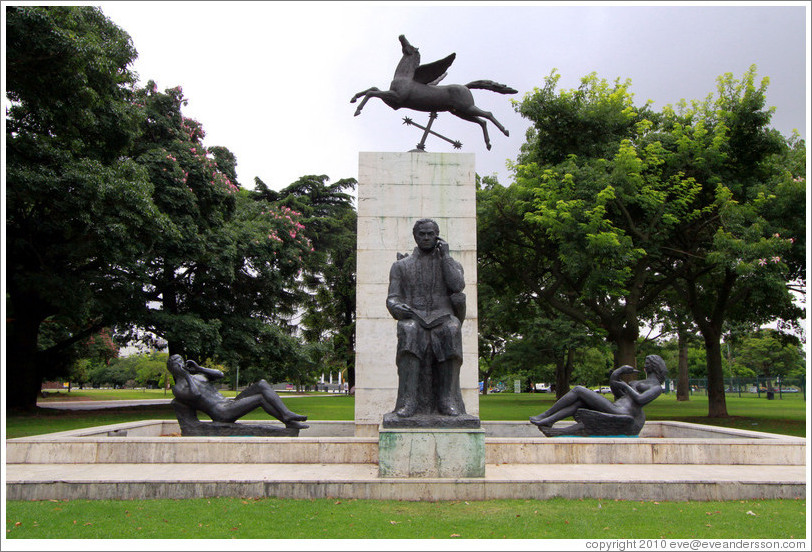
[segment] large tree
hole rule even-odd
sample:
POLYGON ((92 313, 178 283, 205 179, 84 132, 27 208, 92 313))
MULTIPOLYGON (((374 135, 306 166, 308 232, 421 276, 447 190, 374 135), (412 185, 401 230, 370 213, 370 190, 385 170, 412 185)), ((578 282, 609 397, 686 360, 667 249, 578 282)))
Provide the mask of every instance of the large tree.
POLYGON ((306 175, 278 192, 270 189, 259 179, 255 179, 256 190, 252 197, 259 201, 266 201, 287 207, 300 214, 303 227, 302 232, 312 243, 312 251, 304 260, 300 279, 305 292, 298 305, 300 330, 303 338, 309 343, 323 343, 327 345, 320 369, 344 372, 350 385, 354 385, 355 317, 355 281, 357 216, 352 197, 347 191, 355 188, 356 180, 349 178, 330 183, 327 175, 306 175))
POLYGON ((752 66, 739 81, 728 73, 718 79, 717 93, 700 102, 686 103, 664 111, 660 133, 651 137, 670 151, 667 161, 669 171, 690 175, 702 187, 692 205, 695 215, 682 221, 667 252, 679 276, 674 284, 678 297, 691 313, 705 343, 708 377, 709 417, 727 416, 724 388, 721 342, 726 324, 760 325, 777 320, 792 324, 803 315, 791 291, 793 284, 805 282, 805 188, 803 165, 798 159, 805 156, 804 142, 796 139, 788 140, 768 126, 773 109, 765 108, 768 79, 755 85, 756 69, 752 66))
POLYGON ((657 297, 671 282, 673 275, 659 271, 657 265, 662 245, 685 211, 696 186, 692 180, 662 173, 661 147, 637 148, 641 138, 650 131, 656 116, 647 105, 636 109, 628 82, 608 83, 592 74, 584 78, 578 90, 556 91, 559 75, 554 72, 547 78, 544 87, 528 94, 516 109, 533 123, 515 168, 515 183, 505 188, 496 186, 484 190, 477 199, 481 200, 479 237, 487 248, 487 255, 540 303, 568 317, 591 333, 602 332, 615 347, 615 365, 636 365, 635 348, 642 316, 656 304, 657 297))
POLYGON ((751 370, 757 374, 767 378, 767 390, 772 392, 773 378, 782 378, 794 374, 805 374, 804 354, 797 336, 770 329, 764 329, 743 338, 737 348, 736 365, 751 370))
POLYGON ((162 230, 166 221, 151 200, 153 189, 145 171, 126 156, 137 131, 139 112, 132 102, 135 78, 129 67, 136 55, 130 37, 103 15, 99 9, 90 7, 15 7, 6 7, 7 96, 10 102, 6 122, 7 336, 7 404, 12 408, 34 408, 45 368, 60 364, 61 352, 120 319, 143 285, 141 266, 142 252, 162 230), (65 328, 62 340, 40 347, 40 329, 46 319, 65 328))
POLYGON ((154 190, 153 200, 171 223, 143 262, 150 281, 144 289, 136 325, 164 338, 171 353, 199 359, 218 358, 237 368, 259 367, 266 377, 283 371, 281 366, 296 354, 297 348, 289 323, 301 295, 296 280, 312 248, 298 213, 288 207, 263 201, 253 201, 250 192, 242 190, 236 181, 236 157, 225 147, 206 147, 203 143, 205 133, 201 124, 183 115, 182 109, 186 101, 180 86, 159 92, 151 80, 137 95, 137 103, 144 111, 144 123, 133 154, 140 165, 147 168, 154 190))
POLYGON ((709 416, 726 416, 719 342, 725 320, 755 324, 777 319, 791 320, 798 316, 787 283, 804 281, 805 238, 797 234, 804 216, 804 183, 800 169, 804 142, 786 139, 768 127, 771 111, 764 108, 766 81, 756 88, 753 67, 740 82, 729 75, 721 77, 717 96, 653 113, 647 105, 635 108, 627 81, 610 84, 589 74, 577 90, 555 91, 558 75, 553 73, 542 88, 528 94, 516 108, 534 123, 515 168, 516 180, 510 187, 486 190, 480 211, 480 248, 537 299, 592 330, 603 330, 615 347, 615 364, 634 364, 638 328, 662 309, 665 289, 677 288, 673 308, 690 312, 706 344, 710 399, 709 416))
POLYGON ((576 351, 592 342, 591 331, 552 308, 516 270, 509 268, 513 262, 522 263, 527 262, 529 242, 523 241, 518 234, 511 235, 512 219, 505 218, 504 211, 512 201, 502 194, 505 190, 492 177, 484 177, 478 183, 477 197, 478 217, 478 301, 479 317, 480 369, 486 391, 489 378, 507 371, 514 374, 525 373, 536 382, 554 380, 557 396, 561 398, 569 389, 576 351), (542 376, 538 368, 544 365, 555 366, 552 378, 542 376))

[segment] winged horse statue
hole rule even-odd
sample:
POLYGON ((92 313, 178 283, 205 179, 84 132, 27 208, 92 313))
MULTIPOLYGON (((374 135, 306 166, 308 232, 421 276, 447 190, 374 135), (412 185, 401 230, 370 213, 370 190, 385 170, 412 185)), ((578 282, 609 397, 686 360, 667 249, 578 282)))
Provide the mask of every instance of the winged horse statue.
POLYGON ((349 102, 354 103, 360 98, 364 97, 353 115, 358 116, 369 99, 375 97, 379 98, 392 109, 406 108, 426 112, 446 111, 460 118, 479 124, 482 128, 487 149, 492 149, 485 120, 490 121, 508 137, 509 133, 495 118, 492 113, 482 110, 475 105, 471 89, 484 89, 503 94, 516 94, 517 90, 490 80, 477 80, 464 85, 437 85, 447 75, 446 71, 456 58, 455 53, 432 63, 420 65, 420 55, 418 49, 410 44, 404 35, 399 35, 403 55, 396 69, 389 90, 383 90, 373 87, 355 94, 349 102))

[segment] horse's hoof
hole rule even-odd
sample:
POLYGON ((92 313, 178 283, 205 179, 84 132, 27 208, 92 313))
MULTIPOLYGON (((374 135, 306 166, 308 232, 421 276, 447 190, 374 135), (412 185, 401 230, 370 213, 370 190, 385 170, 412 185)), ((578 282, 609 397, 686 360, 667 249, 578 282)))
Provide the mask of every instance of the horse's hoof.
POLYGON ((488 143, 486 145, 487 150, 491 150, 491 145, 492 144, 488 143))
POLYGON ((358 98, 354 97, 350 100, 350 103, 355 103, 357 99, 358 98))
POLYGON ((354 114, 354 116, 359 116, 361 114, 361 110, 357 110, 354 114))
POLYGON ((505 136, 509 136, 510 135, 508 130, 505 130, 504 132, 505 136))

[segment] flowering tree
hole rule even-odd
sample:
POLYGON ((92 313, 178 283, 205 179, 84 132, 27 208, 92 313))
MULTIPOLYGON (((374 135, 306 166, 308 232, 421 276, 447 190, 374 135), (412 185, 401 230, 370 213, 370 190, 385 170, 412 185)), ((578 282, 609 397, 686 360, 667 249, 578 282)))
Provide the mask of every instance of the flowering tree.
MULTIPOLYGON (((357 182, 353 179, 342 179, 330 184, 327 175, 306 175, 278 192, 271 190, 260 180, 256 178, 256 191, 253 195, 257 201, 265 201, 296 210, 305 226, 299 230, 312 242, 312 253, 305 258, 301 280, 303 294, 298 305, 302 337, 310 344, 324 343, 327 350, 322 355, 319 371, 346 371, 346 378, 351 386, 354 382, 356 227, 357 218, 352 196, 344 190, 352 190, 357 182)), ((300 362, 299 366, 306 366, 307 362, 300 362)))
POLYGON ((136 324, 166 339, 170 352, 201 359, 208 357, 226 358, 237 363, 255 362, 265 354, 281 349, 279 341, 286 334, 270 326, 284 324, 295 303, 296 287, 295 280, 312 246, 304 232, 299 213, 287 207, 252 201, 236 182, 236 159, 225 147, 204 147, 205 134, 201 124, 181 114, 186 101, 180 86, 160 92, 151 80, 137 95, 137 105, 144 112, 142 132, 134 153, 137 161, 148 170, 154 189, 153 200, 170 222, 145 261, 145 271, 149 277, 136 324))

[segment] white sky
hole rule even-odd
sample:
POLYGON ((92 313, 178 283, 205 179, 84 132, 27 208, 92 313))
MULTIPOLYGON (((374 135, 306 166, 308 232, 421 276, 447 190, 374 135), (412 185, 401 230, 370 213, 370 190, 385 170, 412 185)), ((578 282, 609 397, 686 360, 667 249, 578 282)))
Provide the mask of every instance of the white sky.
MULTIPOLYGON (((497 175, 503 184, 510 183, 505 161, 515 160, 529 123, 514 111, 509 98, 521 99, 557 67, 562 88, 578 87, 580 78, 593 71, 610 81, 631 78, 636 105, 652 99, 656 110, 682 99, 702 99, 715 90, 716 77, 729 71, 739 79, 752 63, 758 66, 758 77, 769 76, 768 104, 777 108, 772 125, 787 136, 795 129, 808 136, 809 2, 738 4, 639 2, 628 5, 599 3, 323 2, 115 2, 98 2, 105 14, 131 35, 139 56, 134 66, 142 81, 155 80, 160 90, 181 84, 189 102, 183 113, 200 121, 207 133, 205 144, 227 146, 237 156, 239 184, 252 189, 255 175, 277 190, 306 174, 326 174, 333 180, 356 176, 359 151, 407 151, 415 147, 423 131, 402 125, 405 115, 424 125, 428 114, 403 109, 396 111, 372 98, 358 118, 353 116, 357 104, 348 103, 353 94, 372 86, 387 89, 401 52, 397 36, 403 34, 420 49, 423 64, 458 53, 442 84, 462 84, 479 79, 496 80, 520 90, 515 96, 505 96, 482 90, 474 90, 476 105, 493 113, 511 133, 509 139, 488 123, 493 149, 486 151, 479 126, 442 112, 432 129, 464 143, 462 151, 475 153, 478 174, 497 175)), ((427 151, 454 151, 451 145, 430 136, 427 151)))

